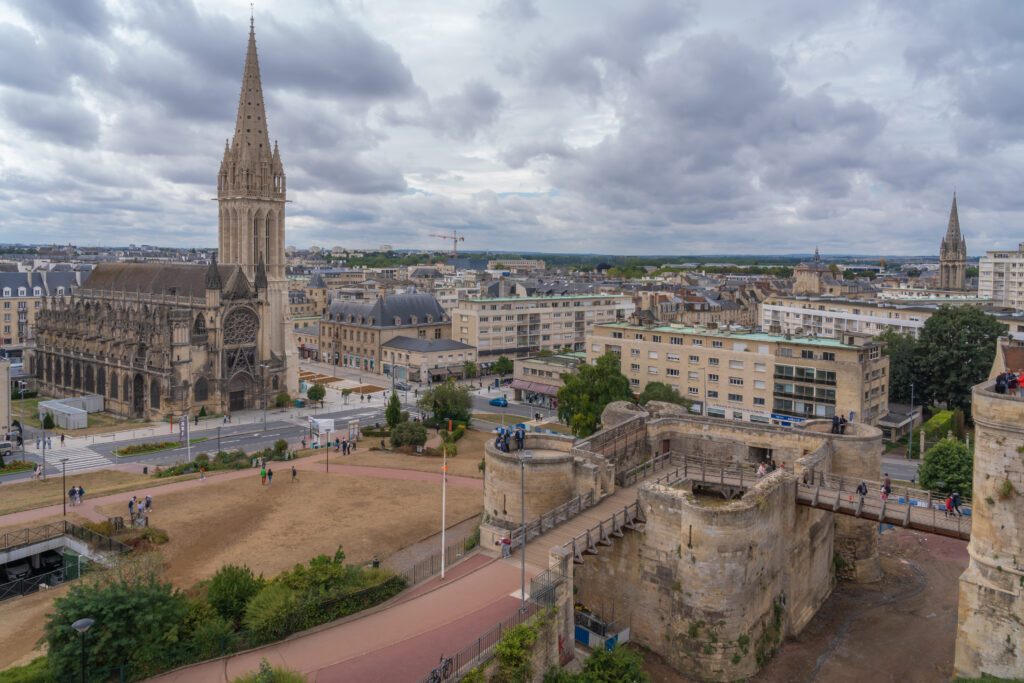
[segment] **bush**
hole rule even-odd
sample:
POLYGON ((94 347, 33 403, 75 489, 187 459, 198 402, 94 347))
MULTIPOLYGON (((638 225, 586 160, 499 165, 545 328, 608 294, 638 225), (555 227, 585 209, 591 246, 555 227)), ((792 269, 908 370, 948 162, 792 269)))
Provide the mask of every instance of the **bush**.
POLYGON ((180 659, 179 647, 185 636, 184 624, 188 611, 187 599, 169 583, 161 580, 157 573, 158 563, 149 556, 122 559, 111 569, 94 574, 94 578, 75 582, 66 595, 55 600, 53 613, 49 614, 44 629, 44 638, 48 647, 48 660, 56 678, 63 681, 76 679, 79 674, 81 641, 78 634, 70 625, 77 620, 86 617, 94 619, 97 625, 86 640, 87 655, 90 666, 96 672, 124 664, 135 678, 145 678, 175 665, 180 659))
POLYGON ((393 447, 410 446, 423 446, 427 440, 427 433, 426 429, 422 424, 414 422, 401 422, 391 432, 390 438, 393 447))
POLYGON ((200 453, 195 456, 194 461, 198 465, 202 465, 209 466, 209 455, 206 453, 200 453))
POLYGON ((279 439, 274 442, 273 450, 278 453, 283 453, 287 452, 288 448, 288 444, 286 440, 282 439, 279 439))
POLYGON ((306 677, 300 673, 291 671, 278 667, 272 667, 267 660, 263 657, 258 671, 233 679, 231 683, 306 683, 306 677))
POLYGON ((207 416, 208 414, 205 406, 201 406, 200 410, 198 414, 200 418, 208 417, 207 416))
POLYGON ((531 680, 531 669, 532 649, 537 640, 539 631, 538 625, 531 620, 507 630, 495 647, 494 651, 498 666, 496 679, 510 683, 531 680))
POLYGON ((957 491, 968 496, 972 489, 973 456, 963 443, 950 439, 943 439, 926 451, 924 460, 919 469, 919 482, 922 487, 929 490, 944 493, 957 491))
POLYGON ((23 666, 8 668, 0 672, 0 683, 56 683, 57 679, 53 675, 51 671, 46 657, 42 656, 34 659, 28 664, 23 666))
POLYGON ((312 402, 319 402, 322 406, 326 393, 326 388, 321 384, 315 384, 307 390, 307 398, 312 402))
POLYGON ((291 405, 292 399, 290 395, 286 392, 279 392, 275 397, 274 401, 275 407, 282 408, 291 405))
POLYGON ((264 586, 247 604, 242 622, 249 633, 251 640, 255 645, 281 639, 290 633, 289 628, 294 616, 300 605, 300 596, 298 592, 281 583, 273 582, 264 586))
POLYGON ((262 577, 256 577, 248 566, 226 565, 219 569, 209 581, 207 585, 207 599, 212 607, 225 619, 236 625, 240 624, 246 610, 246 606, 250 599, 259 592, 264 583, 262 577))
POLYGON ((192 660, 203 660, 220 656, 234 649, 238 642, 238 636, 232 623, 217 612, 210 603, 202 599, 194 599, 189 601, 189 610, 185 624, 186 632, 189 633, 188 644, 192 660))

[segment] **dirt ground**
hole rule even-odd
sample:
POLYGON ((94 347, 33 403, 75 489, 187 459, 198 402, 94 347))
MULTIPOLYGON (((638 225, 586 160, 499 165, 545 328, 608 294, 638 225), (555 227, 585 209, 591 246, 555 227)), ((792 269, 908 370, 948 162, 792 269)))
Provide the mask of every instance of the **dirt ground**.
MULTIPOLYGON (((407 455, 403 454, 378 451, 364 451, 348 456, 344 456, 332 454, 330 458, 330 464, 355 465, 373 467, 394 468, 436 473, 440 474, 443 460, 439 457, 407 455)), ((482 478, 482 473, 479 469, 479 457, 464 456, 460 453, 457 457, 447 459, 448 474, 476 478, 482 478)), ((463 441, 459 441, 460 448, 463 441)))
MULTIPOLYGON (((912 683, 930 683, 949 680, 952 674, 957 613, 958 579, 969 561, 965 542, 908 530, 897 529, 885 532, 880 542, 882 564, 885 575, 880 583, 869 585, 842 583, 799 636, 788 640, 764 670, 752 679, 760 683, 860 683, 866 681, 912 683)), ((656 655, 645 653, 649 673, 655 683, 681 683, 691 680, 675 673, 656 655)))
MULTIPOLYGON (((260 486, 259 476, 220 482, 212 478, 203 486, 156 497, 149 523, 167 531, 171 540, 160 548, 167 563, 167 577, 183 589, 212 574, 224 563, 248 564, 255 572, 270 576, 321 553, 332 554, 339 545, 343 546, 350 562, 367 562, 375 557, 382 558, 432 533, 440 525, 440 486, 417 481, 349 476, 302 470, 297 484, 291 484, 283 466, 271 487, 260 486)), ((448 487, 448 519, 463 519, 481 510, 480 491, 448 487)), ((127 511, 121 504, 99 508, 104 514, 122 515, 127 511)))

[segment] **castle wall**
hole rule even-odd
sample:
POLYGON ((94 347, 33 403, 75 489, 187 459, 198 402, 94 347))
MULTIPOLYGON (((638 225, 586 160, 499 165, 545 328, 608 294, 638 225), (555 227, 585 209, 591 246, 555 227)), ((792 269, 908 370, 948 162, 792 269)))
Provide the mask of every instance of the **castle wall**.
POLYGON ((976 441, 974 457, 972 525, 968 567, 960 579, 957 636, 954 667, 956 676, 979 677, 983 674, 1010 679, 1020 678, 1024 671, 1024 454, 1024 399, 994 393, 991 383, 974 387, 972 408, 976 441))
POLYGON ((712 680, 733 680, 755 674, 786 635, 799 633, 824 601, 832 589, 832 524, 827 513, 796 506, 796 478, 780 471, 758 482, 741 500, 728 502, 693 496, 689 481, 675 487, 643 485, 638 497, 646 519, 643 533, 629 533, 576 568, 577 599, 605 617, 630 626, 632 639, 661 654, 674 668, 712 680))
MULTIPOLYGON (((584 463, 578 463, 570 451, 573 438, 550 435, 526 434, 525 448, 534 455, 526 464, 524 480, 527 522, 575 497, 580 487, 585 489, 596 481, 595 472, 588 472, 584 463)), ((521 474, 519 452, 507 453, 497 450, 492 441, 485 444, 484 508, 491 521, 508 529, 521 524, 521 474)))

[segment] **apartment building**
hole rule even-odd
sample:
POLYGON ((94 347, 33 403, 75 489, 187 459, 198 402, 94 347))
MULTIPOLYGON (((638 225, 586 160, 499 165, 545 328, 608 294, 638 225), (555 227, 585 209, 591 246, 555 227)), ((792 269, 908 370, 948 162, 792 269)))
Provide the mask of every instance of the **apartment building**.
POLYGON ((755 332, 706 329, 674 324, 651 326, 615 323, 595 325, 587 341, 587 358, 590 363, 609 351, 621 357, 621 367, 635 393, 640 394, 649 381, 664 382, 701 406, 703 414, 711 417, 788 426, 807 419, 828 419, 837 414, 874 424, 887 413, 889 361, 882 353, 882 345, 860 335, 848 335, 847 339, 801 338, 755 332))
POLYGON ((545 270, 546 264, 544 260, 534 259, 497 259, 488 261, 487 266, 487 270, 505 270, 513 272, 526 272, 541 271, 545 270))
POLYGON ((624 295, 566 295, 561 296, 484 298, 462 300, 452 312, 452 338, 476 347, 480 361, 492 361, 502 355, 515 358, 536 354, 542 351, 559 351, 567 348, 576 351, 584 351, 587 335, 595 324, 608 323, 627 319, 634 307, 631 297, 624 295))
POLYGON ((71 294, 81 284, 83 273, 76 271, 41 271, 37 272, 0 272, 0 353, 16 363, 22 362, 24 349, 34 336, 36 316, 43 306, 44 297, 57 297, 68 301, 71 294))
POLYGON ((991 299, 995 304, 1024 311, 1024 243, 1021 243, 1016 251, 988 251, 979 261, 978 297, 985 299, 991 299))
POLYGON ((476 362, 476 351, 472 346, 450 339, 425 339, 399 336, 391 339, 382 345, 383 374, 394 376, 398 380, 407 380, 417 382, 442 382, 449 378, 461 378, 465 373, 466 362, 476 362))
POLYGON ((926 320, 936 311, 937 307, 905 305, 865 300, 819 297, 770 296, 759 306, 759 324, 762 330, 771 333, 839 338, 848 333, 876 336, 889 329, 917 337, 926 320))
POLYGON ((416 339, 447 339, 451 337, 451 320, 434 297, 424 293, 404 293, 377 297, 376 299, 359 301, 336 300, 329 307, 328 315, 321 321, 318 349, 322 361, 379 374, 383 372, 382 345, 396 337, 410 337, 416 339))
POLYGON ((564 384, 562 374, 573 374, 579 364, 586 361, 586 352, 572 352, 541 356, 537 356, 516 360, 514 364, 513 381, 511 387, 514 391, 514 399, 551 410, 557 408, 557 392, 564 384))

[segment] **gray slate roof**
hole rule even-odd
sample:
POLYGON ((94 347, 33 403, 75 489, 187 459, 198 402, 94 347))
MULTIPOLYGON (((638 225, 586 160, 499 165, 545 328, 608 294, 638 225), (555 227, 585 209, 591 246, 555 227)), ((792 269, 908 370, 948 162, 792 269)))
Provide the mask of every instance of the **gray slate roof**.
POLYGON ((474 346, 450 339, 423 339, 400 336, 392 339, 382 344, 382 347, 392 348, 406 351, 427 352, 459 351, 474 350, 474 346))
MULTIPOLYGON (((206 274, 208 266, 196 264, 137 263, 101 263, 96 266, 83 284, 83 289, 131 293, 138 292, 152 294, 175 294, 193 297, 204 297, 206 290, 206 274)), ((218 264, 217 268, 219 272, 221 282, 227 285, 236 270, 240 270, 238 266, 218 264)))
POLYGON ((65 292, 69 293, 80 286, 78 273, 70 271, 55 272, 51 271, 37 271, 28 273, 20 273, 0 272, 0 297, 4 288, 10 288, 13 296, 17 296, 18 288, 25 287, 30 297, 35 287, 39 287, 44 295, 56 295, 58 287, 63 287, 65 292))
POLYGON ((387 328, 443 322, 448 320, 446 313, 433 295, 426 293, 407 293, 390 295, 367 301, 338 300, 332 303, 329 309, 329 320, 379 328, 387 328))

